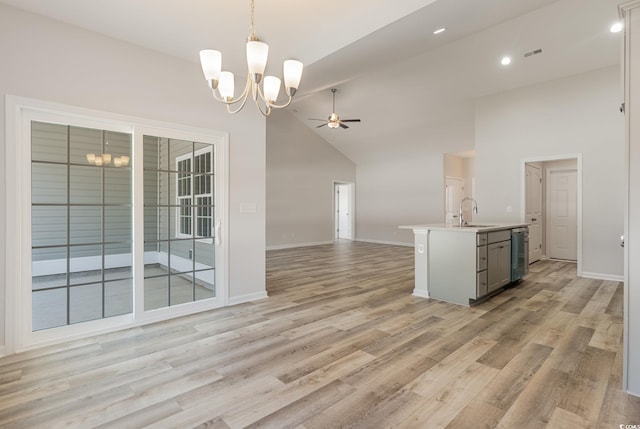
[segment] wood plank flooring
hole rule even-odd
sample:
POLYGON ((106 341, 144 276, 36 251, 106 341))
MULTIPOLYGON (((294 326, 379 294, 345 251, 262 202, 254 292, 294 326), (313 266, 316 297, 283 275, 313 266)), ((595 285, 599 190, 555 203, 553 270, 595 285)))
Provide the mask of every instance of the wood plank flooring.
POLYGON ((640 399, 622 393, 622 284, 575 277, 575 263, 544 261, 534 264, 522 283, 470 309, 413 296, 413 248, 342 241, 338 244, 267 252, 267 285, 270 298, 151 325, 44 348, 0 359, 0 428, 142 428, 424 428, 618 428, 622 425, 640 425, 640 399))

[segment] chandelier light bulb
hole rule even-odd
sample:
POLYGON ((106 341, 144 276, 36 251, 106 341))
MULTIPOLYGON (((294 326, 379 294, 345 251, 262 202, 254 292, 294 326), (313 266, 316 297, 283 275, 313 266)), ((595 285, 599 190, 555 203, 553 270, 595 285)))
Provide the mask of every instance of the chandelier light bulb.
POLYGON ((120 157, 121 163, 124 167, 125 166, 129 165, 130 158, 128 157, 130 156, 122 156, 120 157))
POLYGON ((281 84, 281 80, 274 76, 265 76, 263 85, 264 89, 264 97, 267 103, 271 104, 275 103, 278 97, 280 89, 281 84))
POLYGON ((234 94, 234 77, 233 73, 226 71, 220 72, 220 79, 219 83, 218 88, 220 95, 224 101, 232 101, 234 94))
POLYGON ((218 81, 221 71, 221 53, 220 51, 208 49, 200 51, 200 58, 201 64, 206 81, 218 81))
POLYGON ((285 83, 285 87, 289 95, 293 96, 298 88, 300 83, 303 71, 303 65, 300 61, 294 60, 285 60, 283 66, 283 71, 285 83))
POLYGON ((96 155, 93 153, 88 153, 86 156, 87 161, 92 164, 96 162, 95 161, 96 155))
POLYGON ((249 41, 246 45, 247 62, 249 71, 250 74, 255 83, 259 83, 264 73, 268 57, 268 45, 265 43, 257 41, 249 41))

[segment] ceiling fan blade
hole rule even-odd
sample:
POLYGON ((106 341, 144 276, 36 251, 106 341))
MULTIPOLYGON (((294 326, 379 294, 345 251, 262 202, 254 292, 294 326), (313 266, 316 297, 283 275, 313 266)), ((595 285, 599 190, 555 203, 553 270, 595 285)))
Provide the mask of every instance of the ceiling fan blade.
POLYGON ((326 121, 325 123, 318 126, 315 128, 319 128, 327 125, 326 121))
POLYGON ((361 120, 359 119, 342 119, 341 122, 361 122, 361 120))
POLYGON ((346 125, 342 123, 342 120, 339 124, 341 128, 346 129, 350 128, 346 125))
POLYGON ((311 118, 307 118, 307 120, 322 121, 327 121, 327 119, 323 119, 311 118))

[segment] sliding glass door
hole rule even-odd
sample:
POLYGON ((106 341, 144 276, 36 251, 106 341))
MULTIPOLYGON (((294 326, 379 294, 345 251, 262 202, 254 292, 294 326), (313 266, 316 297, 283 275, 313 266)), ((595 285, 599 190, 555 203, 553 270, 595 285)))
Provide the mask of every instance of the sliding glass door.
POLYGON ((21 124, 10 154, 17 164, 7 172, 15 175, 17 192, 11 192, 9 216, 17 229, 12 234, 17 264, 8 268, 14 287, 8 298, 17 310, 10 311, 16 350, 36 344, 180 316, 226 305, 227 263, 226 217, 227 195, 227 139, 225 134, 175 126, 158 128, 121 119, 109 120, 24 107, 14 122, 21 124))

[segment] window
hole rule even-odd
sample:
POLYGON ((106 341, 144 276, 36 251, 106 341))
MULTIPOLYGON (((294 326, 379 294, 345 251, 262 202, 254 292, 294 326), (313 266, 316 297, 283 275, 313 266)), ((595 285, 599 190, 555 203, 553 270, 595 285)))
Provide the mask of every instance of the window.
POLYGON ((212 155, 212 148, 207 148, 193 153, 193 171, 191 167, 192 155, 188 154, 176 158, 177 181, 176 186, 176 202, 178 213, 177 218, 176 236, 184 238, 212 238, 212 215, 213 197, 212 192, 213 186, 212 155))

